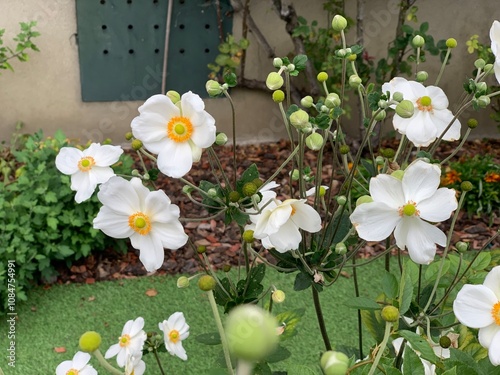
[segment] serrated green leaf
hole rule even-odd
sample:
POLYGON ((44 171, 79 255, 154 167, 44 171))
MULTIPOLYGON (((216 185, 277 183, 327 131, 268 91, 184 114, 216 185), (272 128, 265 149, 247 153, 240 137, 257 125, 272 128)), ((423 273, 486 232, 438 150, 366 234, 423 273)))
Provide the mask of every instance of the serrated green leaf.
POLYGON ((384 336, 385 328, 385 322, 381 318, 380 314, 380 310, 362 310, 361 313, 362 320, 364 327, 366 327, 376 342, 382 342, 384 336))
MULTIPOLYGON (((432 263, 426 268, 424 276, 426 282, 431 282, 436 280, 439 270, 441 266, 441 261, 437 261, 439 262, 434 262, 432 263)), ((446 275, 450 267, 450 263, 448 259, 444 260, 443 268, 441 274, 441 276, 446 275)))
POLYGON ((287 349, 280 345, 278 345, 278 346, 274 352, 265 359, 269 363, 274 363, 282 361, 290 357, 291 356, 291 352, 287 349))
POLYGON ((403 315, 407 312, 411 304, 412 299, 413 295, 413 285, 410 275, 408 271, 408 265, 413 262, 407 261, 404 266, 399 288, 399 294, 398 298, 400 315, 403 315))
POLYGON ((456 366, 442 373, 442 375, 457 375, 456 368, 456 366))
POLYGON ((382 282, 382 287, 383 291, 387 298, 392 299, 396 298, 398 295, 399 288, 399 284, 397 279, 395 275, 386 271, 385 270, 384 276, 382 282))
POLYGON ((406 330, 401 330, 397 333, 409 342, 414 350, 420 353, 421 358, 428 360, 432 363, 436 363, 438 359, 433 349, 427 340, 426 340, 421 336, 413 332, 406 330))
POLYGON ((403 372, 403 375, 425 375, 424 367, 422 362, 420 358, 414 351, 407 347, 403 355, 403 364, 402 368, 403 372))
POLYGON ((385 365, 384 364, 385 375, 402 375, 401 371, 393 367, 392 367, 385 365))
POLYGON ((297 309, 281 313, 276 316, 278 323, 284 327, 283 333, 279 336, 282 341, 294 336, 297 332, 296 328, 302 317, 305 311, 304 307, 299 309, 297 309))
POLYGON ((292 62, 295 66, 295 69, 299 71, 305 69, 306 65, 308 59, 306 55, 299 55, 295 56, 292 62))
POLYGON ((481 252, 474 261, 471 266, 472 269, 476 271, 481 271, 483 270, 490 265, 491 261, 491 254, 488 252, 481 252))

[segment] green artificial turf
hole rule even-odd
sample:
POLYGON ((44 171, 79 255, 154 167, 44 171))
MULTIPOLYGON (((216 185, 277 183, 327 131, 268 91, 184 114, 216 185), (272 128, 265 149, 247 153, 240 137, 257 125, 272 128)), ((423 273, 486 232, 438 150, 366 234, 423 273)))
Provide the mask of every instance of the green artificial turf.
MULTIPOLYGON (((221 352, 221 346, 207 346, 194 341, 197 335, 216 331, 207 296, 194 285, 186 289, 177 289, 175 276, 153 276, 115 281, 101 282, 91 285, 74 284, 68 285, 55 285, 47 289, 39 287, 29 293, 29 302, 17 305, 18 319, 16 325, 16 370, 7 367, 4 355, 8 347, 6 334, 7 326, 5 316, 0 323, 2 358, 1 366, 5 374, 42 375, 55 374, 55 369, 60 362, 70 359, 78 349, 79 336, 90 329, 99 332, 102 337, 102 352, 117 341, 125 321, 142 316, 145 320, 145 331, 158 330, 158 323, 177 311, 183 312, 190 327, 190 337, 183 344, 189 356, 186 362, 163 352, 161 357, 166 374, 205 374, 209 368, 217 367, 216 362, 221 352), (159 293, 151 298, 145 294, 146 290, 155 288, 159 293), (54 347, 66 347, 66 353, 56 353, 54 347)), ((274 306, 273 312, 277 314, 284 311, 299 308, 305 308, 305 314, 298 327, 298 335, 282 344, 293 354, 290 358, 275 365, 273 369, 284 370, 293 364, 316 366, 324 346, 320 335, 312 301, 311 288, 298 292, 293 291, 294 274, 281 274, 269 268, 263 285, 272 284, 286 292, 286 302, 274 306)), ((333 346, 344 345, 357 347, 357 311, 343 304, 355 295, 352 278, 341 277, 333 286, 320 293, 326 323, 333 346)), ((368 291, 375 293, 374 287, 380 285, 383 273, 381 262, 375 262, 359 271, 361 295, 369 296, 368 291)), ((147 374, 159 374, 151 354, 143 357, 148 367, 147 374)), ((92 363, 100 374, 106 374, 93 358, 92 363)), ((367 340, 371 343, 371 338, 365 333, 367 340)), ((232 271, 234 278, 237 273, 232 271)))

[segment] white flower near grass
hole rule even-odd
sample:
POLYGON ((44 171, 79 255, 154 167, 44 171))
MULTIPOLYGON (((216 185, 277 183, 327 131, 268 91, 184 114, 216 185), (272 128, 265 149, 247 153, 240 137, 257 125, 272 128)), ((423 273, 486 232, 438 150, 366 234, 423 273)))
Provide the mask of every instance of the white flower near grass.
POLYGON ((113 170, 110 166, 117 162, 123 151, 120 146, 104 145, 97 143, 92 143, 88 148, 82 151, 74 147, 63 147, 59 152, 55 161, 57 169, 64 174, 71 176, 71 190, 76 191, 75 202, 80 203, 90 198, 98 185, 106 182, 115 174, 113 170))
POLYGON ((57 366, 56 371, 56 375, 98 375, 97 371, 90 365, 88 363, 91 358, 90 354, 78 351, 74 356, 72 360, 68 360, 61 363, 57 366))
POLYGON ((495 75, 498 82, 500 83, 500 22, 495 19, 490 30, 491 49, 495 57, 494 68, 495 75))
POLYGON ((187 360, 187 355, 185 350, 182 345, 182 341, 186 339, 189 335, 189 325, 186 323, 184 315, 182 312, 176 312, 167 319, 163 321, 158 324, 160 330, 162 330, 164 334, 164 340, 165 346, 167 350, 170 354, 178 357, 183 360, 187 360))
MULTIPOLYGON (((383 84, 382 89, 382 93, 390 92, 391 96, 396 92, 402 93, 405 100, 411 101, 414 105, 414 114, 409 118, 404 118, 395 113, 393 120, 394 127, 399 133, 404 134, 416 147, 425 147, 429 145, 441 135, 452 121, 454 116, 452 112, 448 109, 449 101, 442 89, 436 86, 425 86, 418 82, 414 81, 409 81, 400 77, 395 77, 388 83, 383 84)), ((451 141, 460 139, 460 131, 461 125, 459 120, 454 120, 452 125, 444 135, 442 140, 451 141)))
POLYGON ((139 178, 133 178, 129 181, 119 177, 114 177, 101 186, 97 197, 103 205, 93 222, 94 228, 102 230, 106 235, 115 238, 129 238, 133 247, 140 250, 140 259, 147 271, 151 272, 161 267, 164 260, 164 248, 175 250, 186 244, 188 238, 179 220, 180 211, 178 206, 173 204, 167 195, 161 190, 152 192, 144 186, 139 178))
POLYGON ((143 346, 147 336, 143 329, 144 325, 144 320, 141 316, 136 319, 127 321, 123 328, 122 333, 118 340, 118 343, 111 346, 105 354, 105 358, 108 359, 117 356, 116 360, 119 367, 124 367, 130 359, 132 357, 141 357, 143 346))
POLYGON ((402 180, 386 174, 380 174, 370 180, 369 189, 373 202, 360 204, 351 215, 350 219, 361 238, 368 241, 380 241, 386 239, 393 231, 397 246, 403 250, 407 248, 411 259, 417 264, 429 264, 434 258, 436 251, 436 244, 446 246, 446 235, 439 229, 431 223, 435 223, 447 220, 458 206, 454 189, 439 188, 441 172, 439 167, 418 159, 405 170, 402 180))
POLYGON ((142 353, 139 354, 134 356, 130 356, 126 359, 125 370, 125 375, 143 375, 145 371, 146 367, 146 366, 145 362, 141 359, 142 357, 142 353))
POLYGON ((141 114, 132 121, 131 126, 134 137, 141 140, 147 150, 158 155, 157 165, 160 171, 170 177, 177 178, 184 176, 192 167, 192 163, 200 160, 202 149, 210 146, 215 142, 216 134, 215 121, 213 117, 204 110, 205 104, 198 95, 191 92, 184 93, 179 102, 174 104, 170 98, 165 95, 155 95, 151 97, 138 109, 141 114))
POLYGON ((496 266, 487 275, 482 285, 474 285, 468 284, 464 285, 458 293, 453 305, 453 311, 458 320, 464 325, 471 328, 479 329, 478 339, 480 344, 488 350, 489 358, 492 364, 496 366, 500 365, 500 266, 496 266))

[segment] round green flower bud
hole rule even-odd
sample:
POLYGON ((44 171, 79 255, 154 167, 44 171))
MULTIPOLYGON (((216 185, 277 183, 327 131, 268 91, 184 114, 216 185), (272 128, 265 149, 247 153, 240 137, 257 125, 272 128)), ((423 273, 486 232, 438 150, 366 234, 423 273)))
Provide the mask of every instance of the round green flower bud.
POLYGON ((324 186, 320 186, 319 189, 319 197, 324 197, 326 193, 326 189, 327 190, 324 186))
POLYGON ((305 108, 309 108, 313 106, 314 102, 312 97, 310 96, 305 96, 305 97, 301 99, 301 105, 305 108))
POLYGON ((288 72, 291 72, 295 70, 295 65, 293 64, 289 64, 286 68, 288 72))
POLYGON ((486 93, 486 92, 488 88, 487 84, 484 82, 478 82, 476 85, 476 93, 481 95, 486 93))
POLYGON ((344 144, 339 147, 339 152, 343 155, 345 155, 349 153, 350 149, 349 145, 344 144))
POLYGON ((377 121, 381 121, 385 119, 386 115, 386 111, 384 110, 380 110, 375 116, 375 120, 377 121))
POLYGON ((404 175, 404 171, 400 169, 401 170, 397 170, 391 173, 391 176, 396 178, 402 181, 403 175, 404 175))
POLYGON ((222 89, 221 85, 217 81, 213 80, 208 80, 205 87, 207 92, 210 95, 208 96, 214 97, 219 95, 223 92, 222 89))
POLYGON ((404 98, 403 93, 399 92, 394 92, 393 96, 392 97, 393 100, 397 102, 401 102, 404 98))
POLYGON ((112 142, 111 138, 107 138, 103 141, 103 145, 108 145, 112 144, 112 142))
POLYGON ((197 248, 197 252, 200 254, 202 254, 206 252, 206 246, 204 245, 199 245, 197 248))
POLYGON ((427 80, 428 78, 428 73, 425 71, 418 71, 416 75, 416 81, 419 82, 423 82, 427 80))
POLYGON ((452 38, 448 38, 446 41, 446 46, 451 49, 455 48, 457 46, 457 42, 456 39, 452 38))
POLYGON ((478 121, 476 119, 472 118, 467 121, 467 126, 471 129, 473 129, 477 127, 478 125, 478 121))
POLYGON ((345 50, 347 49, 339 49, 335 51, 336 56, 342 58, 343 58, 349 53, 345 50))
POLYGON ((245 196, 249 197, 253 195, 257 192, 257 186, 252 182, 247 182, 249 183, 245 183, 242 188, 242 191, 245 196))
POLYGON ((273 92, 272 97, 273 101, 277 103, 283 102, 283 101, 285 98, 285 93, 281 90, 277 90, 273 92))
POLYGON ((281 290, 275 290, 272 294, 272 298, 273 302, 278 304, 283 303, 286 297, 284 292, 281 290))
POLYGON ((180 290, 181 289, 189 287, 190 283, 190 282, 189 278, 185 276, 182 276, 177 279, 177 286, 180 290))
POLYGON ((129 132, 125 133, 125 138, 126 140, 130 140, 134 137, 133 136, 132 132, 129 132))
POLYGON ((425 42, 425 40, 422 36, 418 35, 416 35, 412 40, 412 44, 415 48, 419 48, 424 46, 425 42))
POLYGON ((375 158, 375 161, 378 166, 379 165, 383 165, 385 162, 385 160, 383 156, 380 155, 375 158))
POLYGON ((346 196, 342 195, 336 197, 337 203, 341 206, 345 205, 347 203, 347 199, 346 196))
POLYGON ((223 272, 227 273, 228 272, 230 271, 232 267, 231 266, 230 264, 224 264, 222 268, 223 272))
POLYGON ((295 169, 291 172, 291 177, 292 181, 296 181, 299 180, 300 174, 299 170, 295 169))
POLYGON ((263 181, 259 178, 254 178, 256 179, 252 180, 252 183, 255 184, 256 187, 259 188, 263 185, 263 181))
POLYGON ((198 281, 198 286, 201 290, 205 291, 209 291, 215 289, 216 283, 215 279, 210 275, 204 275, 200 277, 198 281))
POLYGON ((317 79, 319 82, 323 82, 327 81, 329 76, 328 75, 326 72, 322 71, 317 74, 317 79))
POLYGON ((134 177, 141 177, 141 176, 140 172, 136 169, 134 169, 131 171, 131 175, 134 177))
POLYGON ((343 255, 347 253, 347 249, 346 245, 342 242, 340 242, 335 245, 335 253, 340 254, 338 255, 343 255))
POLYGON ((300 130, 304 130, 310 127, 309 118, 309 117, 308 113, 303 110, 299 109, 291 114, 290 117, 290 121, 293 126, 297 129, 300 130))
POLYGON ((484 108, 487 107, 490 103, 490 98, 487 96, 483 95, 478 98, 477 99, 477 104, 480 108, 484 108))
POLYGON ((98 349, 101 343, 101 338, 100 334, 94 331, 87 331, 80 337, 79 342, 79 346, 80 350, 87 353, 91 353, 98 349))
POLYGON ((184 185, 182 189, 182 192, 185 194, 190 194, 193 190, 193 188, 192 187, 188 185, 184 185))
POLYGON ((221 132, 216 135, 215 145, 222 146, 226 144, 228 140, 228 138, 226 134, 222 132, 221 132))
POLYGON ((395 155, 395 150, 391 148, 383 148, 381 149, 380 150, 380 154, 384 157, 389 159, 394 157, 395 155))
POLYGON ((263 360, 275 350, 279 340, 276 330, 278 323, 274 317, 266 311, 255 305, 241 305, 234 308, 229 314, 226 321, 226 335, 230 352, 236 357, 251 362, 263 360))
POLYGON ((134 139, 131 144, 132 149, 137 151, 141 149, 143 146, 143 142, 138 139, 134 139))
POLYGON ((463 181, 460 186, 462 191, 467 192, 472 190, 473 188, 473 184, 469 181, 463 181))
POLYGON ((314 151, 316 151, 320 150, 323 145, 324 141, 322 136, 320 134, 316 133, 312 133, 307 137, 305 141, 308 148, 314 151))
POLYGON ((332 20, 332 27, 335 31, 339 32, 343 30, 347 27, 347 22, 346 18, 340 15, 335 15, 333 19, 332 20))
POLYGON ((211 198, 213 198, 217 197, 217 190, 215 188, 211 188, 207 191, 207 195, 211 198))
POLYGON ((349 364, 349 358, 345 354, 341 352, 332 351, 328 351, 323 354, 321 358, 320 363, 325 375, 345 375, 347 372, 349 364))
POLYGON ((349 86, 353 88, 357 88, 361 85, 362 81, 360 77, 357 75, 351 75, 349 78, 349 86))
POLYGON ((280 58, 274 58, 273 61, 273 66, 278 69, 282 67, 283 63, 283 60, 280 58))
POLYGON ((487 64, 485 65, 483 70, 488 74, 493 74, 494 72, 493 64, 487 64))
POLYGON ((478 69, 482 69, 484 68, 486 64, 485 60, 481 59, 477 59, 476 61, 475 59, 474 66, 478 69))
POLYGON ((450 347, 452 343, 450 338, 447 336, 441 336, 439 340, 439 344, 442 348, 446 349, 450 347))
POLYGON ((467 252, 469 248, 469 244, 465 242, 461 241, 460 241, 456 243, 455 246, 458 252, 463 253, 467 252))
POLYGON ((335 93, 329 93, 325 99, 324 103, 326 107, 330 109, 336 107, 340 106, 341 102, 339 95, 335 93))
POLYGON ((369 203, 373 202, 373 198, 371 196, 367 195, 364 195, 360 197, 356 200, 356 207, 357 207, 362 204, 369 203))
POLYGON ((270 72, 266 80, 266 86, 271 90, 275 90, 279 89, 283 86, 284 82, 283 77, 279 74, 276 72, 270 72))
POLYGON ((245 230, 242 235, 243 240, 247 243, 252 243, 254 240, 254 231, 252 230, 245 230))
POLYGON ((399 320, 399 309, 394 306, 388 305, 383 308, 381 312, 381 316, 384 321, 393 323, 399 320))
POLYGON ((389 103, 385 100, 381 100, 383 99, 379 100, 377 104, 379 108, 384 109, 386 109, 389 105, 389 103))
POLYGON ((326 105, 322 105, 320 109, 321 112, 328 113, 330 112, 330 110, 326 105))
POLYGON ((239 192, 237 191, 231 191, 229 194, 229 201, 235 203, 239 201, 241 197, 239 192))
POLYGON ((396 107, 396 112, 400 117, 405 118, 409 118, 413 116, 414 112, 414 105, 411 101, 407 100, 402 100, 396 107))
POLYGON ((166 95, 173 103, 174 104, 175 104, 180 101, 181 97, 179 93, 177 91, 171 90, 167 92, 166 95))
POLYGON ((347 59, 352 62, 356 61, 357 57, 357 55, 355 54, 351 54, 347 56, 347 59))

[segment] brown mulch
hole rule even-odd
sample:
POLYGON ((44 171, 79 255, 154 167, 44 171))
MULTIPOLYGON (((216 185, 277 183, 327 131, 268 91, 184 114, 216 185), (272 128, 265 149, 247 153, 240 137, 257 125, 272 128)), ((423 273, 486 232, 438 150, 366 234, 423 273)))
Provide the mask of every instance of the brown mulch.
MULTIPOLYGON (((147 274, 138 257, 138 251, 130 247, 126 254, 118 253, 112 249, 100 252, 78 261, 69 269, 63 265, 58 267, 59 275, 57 283, 77 282, 92 283, 102 280, 132 278, 147 274)), ((226 226, 221 219, 198 222, 183 222, 185 230, 196 246, 202 245, 206 247, 206 252, 211 264, 219 270, 225 265, 236 265, 241 264, 239 229, 234 226, 226 226)), ((272 143, 237 146, 238 176, 253 163, 257 164, 262 179, 271 176, 277 166, 287 158, 290 152, 290 145, 284 141, 272 143)), ((500 223, 500 218, 495 218, 491 227, 487 217, 469 217, 465 214, 461 213, 456 225, 452 244, 459 240, 469 242, 472 249, 480 249, 496 231, 500 223)), ((165 250, 165 262, 157 274, 192 274, 201 270, 199 256, 190 245, 176 251, 165 250)), ((181 192, 183 185, 179 180, 168 178, 160 174, 156 183, 157 188, 162 188, 180 209, 182 218, 201 218, 211 216, 204 210, 194 204, 181 192)), ((455 161, 466 155, 487 154, 493 155, 496 162, 500 163, 500 140, 469 141, 454 158, 455 161)), ((202 180, 215 181, 212 175, 208 157, 205 152, 201 161, 195 165, 186 178, 196 183, 202 180)), ((231 147, 218 147, 217 152, 223 167, 231 177, 233 172, 232 163, 233 152, 231 147)), ((375 255, 385 247, 379 243, 368 243, 360 253, 360 257, 366 258, 375 255)), ((326 153, 322 173, 323 182, 330 183, 332 176, 331 155, 326 153)), ((437 151, 436 156, 441 159, 449 155, 458 144, 443 143, 437 151)), ((281 172, 275 180, 286 190, 288 182, 288 172, 281 172)), ((306 152, 306 160, 315 166, 317 153, 306 152)), ((340 182, 333 181, 332 186, 334 190, 340 186, 340 182)), ((441 225, 441 229, 446 230, 451 219, 441 225)), ((498 238, 491 246, 500 247, 498 238)), ((398 147, 384 142, 383 147, 398 147)), ((342 176, 333 176, 335 181, 342 176)))

